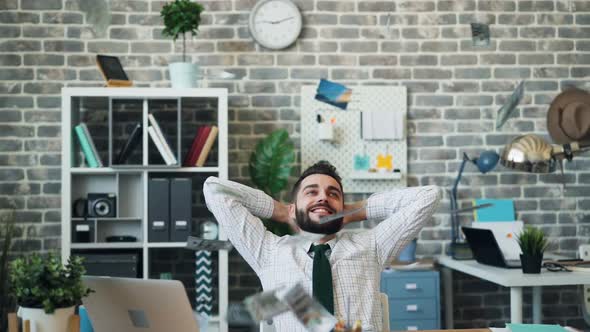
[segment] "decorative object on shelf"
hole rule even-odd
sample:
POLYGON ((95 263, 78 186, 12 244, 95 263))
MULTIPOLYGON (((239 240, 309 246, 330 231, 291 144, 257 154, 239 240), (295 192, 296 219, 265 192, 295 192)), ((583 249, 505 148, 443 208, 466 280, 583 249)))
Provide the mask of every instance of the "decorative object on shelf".
POLYGON ((128 87, 132 86, 132 81, 130 81, 121 64, 118 58, 114 56, 102 55, 98 54, 96 58, 97 64, 102 75, 106 82, 107 87, 128 87))
POLYGON ((266 48, 276 50, 283 49, 294 43, 300 35, 302 28, 302 19, 301 14, 296 4, 289 0, 259 0, 251 11, 249 19, 249 30, 251 35, 257 43, 266 48))
MULTIPOLYGON (((279 199, 279 194, 287 187, 289 179, 295 159, 294 147, 287 131, 283 129, 279 129, 266 136, 263 140, 259 141, 250 157, 249 166, 250 176, 252 181, 256 187, 275 199, 279 199)), ((264 223, 267 229, 280 236, 292 233, 288 225, 265 220, 264 223)))
MULTIPOLYGON (((484 174, 494 169, 497 164, 500 157, 495 151, 489 150, 481 153, 479 158, 471 158, 465 153, 463 153, 463 159, 453 186, 450 193, 451 234, 451 243, 446 253, 456 259, 470 259, 472 256, 471 252, 467 243, 460 239, 458 214, 464 210, 459 210, 457 199, 457 188, 461 179, 466 163, 470 162, 477 166, 478 170, 483 174, 484 174)), ((474 207, 475 208, 481 208, 484 206, 474 207)), ((468 209, 472 210, 473 208, 468 209)))
POLYGON ((511 95, 505 102, 503 106, 497 111, 496 124, 496 129, 500 129, 508 119, 520 102, 523 96, 525 88, 524 87, 524 80, 520 82, 511 95))
POLYGON ((14 217, 15 211, 10 209, 8 213, 3 213, 0 217, 0 294, 4 294, 0 299, 0 330, 6 331, 7 325, 7 314, 14 310, 14 302, 12 297, 9 292, 8 271, 9 264, 8 260, 14 234, 14 217))
POLYGON ((522 252, 520 257, 523 273, 540 273, 542 262, 544 252, 549 244, 546 236, 541 229, 527 226, 522 233, 517 235, 517 241, 522 252))
POLYGON ((62 265, 60 258, 52 254, 45 257, 38 254, 31 255, 15 259, 11 264, 10 276, 11 290, 14 295, 19 306, 18 316, 24 320, 30 320, 33 326, 33 331, 40 332, 60 332, 67 331, 69 319, 74 313, 76 305, 80 304, 82 299, 93 291, 84 286, 81 279, 85 272, 81 258, 71 256, 66 265, 62 265))
POLYGON ((363 145, 363 150, 362 154, 355 154, 354 157, 354 165, 353 167, 354 171, 364 171, 368 172, 370 168, 370 157, 366 152, 366 145, 367 144, 363 145))
POLYGON ((163 18, 165 28, 161 31, 164 36, 172 37, 174 43, 182 34, 182 62, 173 63, 169 64, 170 78, 173 88, 192 88, 197 87, 197 83, 198 65, 186 61, 186 33, 190 32, 192 36, 198 35, 198 29, 201 22, 201 13, 205 10, 201 4, 187 0, 175 0, 164 5, 161 10, 161 15, 163 18))
POLYGON ((101 218, 110 217, 116 217, 116 195, 113 193, 88 193, 87 197, 88 209, 88 217, 97 217, 101 218))
POLYGON ((335 118, 333 117, 328 121, 327 121, 320 115, 318 115, 318 137, 320 140, 329 141, 334 141, 335 135, 335 118))

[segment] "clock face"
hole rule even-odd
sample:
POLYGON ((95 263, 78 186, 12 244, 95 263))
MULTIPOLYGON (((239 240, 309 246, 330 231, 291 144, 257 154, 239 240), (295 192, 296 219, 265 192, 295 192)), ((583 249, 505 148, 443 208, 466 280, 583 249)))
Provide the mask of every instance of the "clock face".
POLYGON ((255 5, 250 15, 249 25, 251 34, 256 41, 263 46, 272 49, 282 49, 292 44, 296 40, 300 33, 302 28, 302 20, 300 12, 296 5, 289 0, 262 0, 255 5))

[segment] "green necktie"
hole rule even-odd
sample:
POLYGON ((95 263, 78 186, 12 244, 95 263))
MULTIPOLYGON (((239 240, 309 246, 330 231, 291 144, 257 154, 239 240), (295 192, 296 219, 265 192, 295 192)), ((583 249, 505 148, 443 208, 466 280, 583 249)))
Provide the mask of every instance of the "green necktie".
POLYGON ((326 251, 330 249, 329 244, 323 244, 319 245, 312 245, 310 249, 314 252, 313 263, 313 270, 312 274, 313 280, 313 295, 326 309, 330 314, 334 314, 334 307, 333 290, 331 266, 328 258, 326 255, 326 251))

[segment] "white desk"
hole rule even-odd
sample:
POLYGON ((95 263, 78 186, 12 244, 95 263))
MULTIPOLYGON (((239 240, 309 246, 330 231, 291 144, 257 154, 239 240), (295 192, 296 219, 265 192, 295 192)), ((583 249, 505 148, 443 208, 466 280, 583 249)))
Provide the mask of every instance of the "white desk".
POLYGON ((510 288, 510 309, 511 315, 510 319, 511 323, 522 323, 523 287, 532 287, 533 291, 533 297, 532 301, 533 311, 533 323, 537 324, 541 324, 541 286, 548 286, 575 285, 586 284, 590 284, 590 273, 582 272, 550 272, 542 269, 541 274, 523 274, 521 269, 511 269, 501 268, 480 264, 473 260, 455 260, 448 256, 439 256, 437 259, 439 265, 443 266, 443 285, 445 301, 445 324, 447 329, 453 329, 453 309, 452 270, 456 270, 499 285, 510 288))

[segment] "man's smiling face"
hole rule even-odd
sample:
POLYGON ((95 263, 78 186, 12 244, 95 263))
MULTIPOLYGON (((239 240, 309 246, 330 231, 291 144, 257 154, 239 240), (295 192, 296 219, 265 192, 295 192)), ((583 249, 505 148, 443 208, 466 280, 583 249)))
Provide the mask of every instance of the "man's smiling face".
POLYGON ((323 234, 333 234, 339 231, 343 225, 343 218, 324 224, 319 224, 320 218, 326 216, 334 214, 343 210, 344 206, 343 195, 341 186, 333 177, 322 174, 312 174, 303 179, 300 185, 296 198, 294 209, 294 216, 296 224, 304 231, 323 234))

